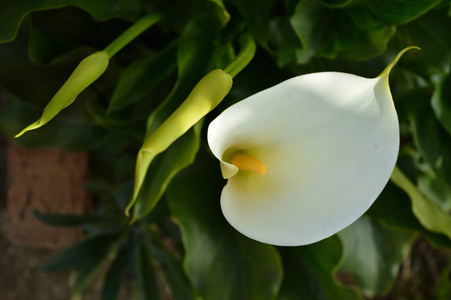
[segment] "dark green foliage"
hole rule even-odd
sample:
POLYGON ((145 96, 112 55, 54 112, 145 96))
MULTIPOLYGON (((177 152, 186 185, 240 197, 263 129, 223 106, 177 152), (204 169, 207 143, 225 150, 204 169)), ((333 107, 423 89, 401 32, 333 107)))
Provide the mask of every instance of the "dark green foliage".
MULTIPOLYGON (((191 300, 273 299, 284 300, 311 299, 355 299, 387 292, 394 282, 416 235, 421 234, 433 245, 450 250, 449 228, 440 228, 440 220, 451 218, 451 29, 450 1, 428 0, 405 1, 399 0, 288 0, 282 1, 208 0, 181 0, 161 1, 139 0, 92 1, 86 0, 5 1, 0 11, 0 87, 13 96, 0 110, 0 128, 8 139, 39 117, 44 107, 83 58, 106 47, 135 21, 159 8, 164 14, 163 19, 134 40, 111 59, 107 72, 78 96, 76 101, 43 127, 13 141, 25 147, 56 147, 71 151, 88 151, 91 158, 90 178, 85 187, 95 198, 94 214, 83 216, 46 214, 36 211, 35 215, 40 221, 55 226, 83 226, 88 236, 80 243, 62 252, 42 265, 44 272, 71 268, 75 273, 71 291, 78 296, 101 267, 107 267, 101 299, 116 299, 124 280, 131 280, 135 299, 162 299, 161 285, 168 286, 174 299, 191 300), (392 91, 401 126, 401 146, 398 167, 410 185, 406 188, 389 183, 365 216, 338 235, 308 246, 279 248, 248 239, 229 225, 221 213, 219 199, 226 181, 221 178, 218 162, 210 155, 205 136, 208 122, 233 103, 293 76, 318 71, 341 71, 369 77, 376 77, 402 48, 413 45, 421 46, 422 52, 406 54, 390 75, 392 91), (135 158, 144 139, 151 135, 185 99, 199 80, 212 69, 230 67, 242 48, 254 44, 258 46, 255 56, 244 70, 238 69, 230 94, 214 111, 153 160, 130 219, 126 218, 123 212, 132 194, 135 158), (337 271, 353 277, 353 288, 340 285, 335 277, 337 271)), ((440 289, 445 296, 450 287, 444 284, 440 289)))

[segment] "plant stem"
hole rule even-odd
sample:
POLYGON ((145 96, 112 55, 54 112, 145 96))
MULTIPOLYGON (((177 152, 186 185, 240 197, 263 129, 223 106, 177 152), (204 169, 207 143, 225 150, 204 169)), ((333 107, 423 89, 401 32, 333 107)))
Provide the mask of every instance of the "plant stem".
POLYGON ((164 15, 163 11, 157 10, 147 15, 136 22, 118 37, 103 50, 107 52, 110 58, 113 56, 124 47, 139 35, 147 29, 162 19, 164 15))
POLYGON ((224 70, 224 72, 229 74, 233 78, 246 67, 253 58, 255 54, 256 50, 256 45, 249 33, 245 33, 240 37, 240 41, 241 49, 237 56, 235 58, 224 70))

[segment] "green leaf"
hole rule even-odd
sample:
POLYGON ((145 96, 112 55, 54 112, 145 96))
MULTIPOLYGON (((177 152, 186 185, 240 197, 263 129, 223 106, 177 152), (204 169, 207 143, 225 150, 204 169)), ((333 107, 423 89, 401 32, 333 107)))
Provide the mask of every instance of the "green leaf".
POLYGON ((56 8, 69 5, 75 5, 89 12, 96 20, 106 20, 115 17, 119 17, 131 20, 135 20, 145 13, 142 1, 104 0, 95 1, 77 0, 71 1, 73 0, 24 0, 22 1, 9 1, 3 4, 0 13, 0 41, 8 41, 14 38, 20 23, 27 14, 32 11, 56 8))
POLYGON ((297 53, 302 46, 293 29, 290 23, 290 18, 287 16, 283 16, 272 19, 270 24, 269 47, 274 51, 277 58, 277 65, 281 68, 288 64, 293 62, 297 60, 297 53))
POLYGON ((128 260, 128 252, 126 247, 123 247, 117 254, 106 274, 102 291, 101 300, 113 300, 117 299, 120 289, 122 281, 124 275, 128 260))
POLYGON ((395 26, 409 21, 425 13, 438 3, 438 0, 431 0, 425 1, 419 0, 411 2, 399 1, 382 2, 378 1, 351 1, 334 5, 329 5, 313 0, 302 0, 298 4, 291 20, 291 24, 303 47, 297 51, 297 63, 305 63, 315 56, 323 56, 329 58, 334 58, 338 56, 342 56, 353 59, 367 59, 382 53, 386 50, 388 42, 395 32, 395 26))
POLYGON ((107 129, 112 132, 126 135, 133 138, 137 141, 142 141, 143 137, 143 124, 146 122, 141 118, 137 117, 133 117, 127 118, 108 115, 102 106, 95 103, 94 99, 86 101, 86 106, 91 116, 96 122, 99 125, 107 129))
POLYGON ((395 167, 391 179, 394 183, 405 191, 410 197, 412 204, 412 210, 414 214, 424 227, 425 227, 431 231, 446 234, 451 240, 451 215, 444 211, 434 202, 424 196, 416 187, 402 172, 398 167, 395 167))
POLYGON ((314 56, 320 55, 329 58, 334 58, 338 56, 343 56, 355 59, 367 59, 383 52, 386 48, 388 41, 395 32, 395 28, 389 24, 382 26, 378 26, 369 30, 360 27, 357 21, 351 17, 346 9, 331 9, 316 1, 312 0, 302 0, 297 6, 295 12, 291 18, 291 24, 295 32, 304 47, 298 50, 297 55, 297 63, 306 63, 314 56))
POLYGON ((438 4, 442 0, 415 0, 411 1, 395 0, 384 2, 376 0, 368 1, 353 3, 349 6, 349 12, 353 19, 356 20, 356 24, 361 28, 363 27, 369 29, 376 27, 381 23, 397 25, 408 22, 420 16, 428 11, 438 4))
POLYGON ((159 290, 154 272, 154 267, 151 261, 150 253, 147 247, 144 243, 140 243, 134 247, 133 252, 132 262, 133 266, 132 268, 134 283, 134 299, 139 300, 156 300, 160 299, 159 290))
MULTIPOLYGON (((411 69, 425 73, 425 78, 437 73, 441 74, 449 72, 449 68, 451 61, 451 39, 449 39, 449 31, 447 30, 451 25, 451 20, 446 9, 431 10, 426 14, 413 22, 397 27, 398 33, 396 39, 403 47, 406 42, 410 45, 418 45, 422 50, 421 54, 417 55, 413 58, 406 57, 405 61, 411 69)), ((402 48, 398 46, 397 48, 402 48)))
POLYGON ((154 234, 151 242, 150 249, 154 257, 158 261, 162 268, 164 272, 165 278, 170 287, 174 299, 193 300, 195 299, 194 291, 187 278, 182 267, 182 263, 180 259, 177 259, 174 255, 162 242, 160 237, 154 234))
POLYGON ((289 247, 279 248, 284 265, 285 276, 280 293, 276 300, 318 299, 330 300, 341 299, 351 300, 356 299, 362 299, 356 291, 348 287, 341 286, 334 277, 337 266, 341 260, 343 249, 341 242, 337 236, 333 236, 314 244, 300 247, 289 247))
POLYGON ((174 112, 186 98, 191 90, 196 84, 209 70, 207 69, 215 48, 214 42, 217 34, 220 28, 220 24, 215 15, 207 13, 193 19, 185 28, 179 39, 178 45, 177 56, 178 76, 177 81, 171 93, 165 100, 149 117, 147 122, 146 139, 174 112))
POLYGON ((134 207, 133 216, 133 220, 139 220, 150 212, 164 193, 168 185, 174 176, 181 170, 193 163, 200 144, 200 132, 203 122, 197 124, 180 138, 164 152, 155 158, 149 168, 140 193, 134 207))
MULTIPOLYGON (((171 8, 165 19, 164 24, 164 29, 168 31, 174 30, 178 32, 182 32, 186 28, 187 24, 200 15, 213 6, 217 6, 217 4, 204 0, 176 0, 174 4, 171 8)), ((211 14, 218 16, 213 10, 211 14)))
POLYGON ((320 0, 323 4, 329 7, 334 8, 339 8, 344 7, 351 4, 354 1, 352 0, 320 0))
POLYGON ((269 31, 270 16, 271 10, 273 4, 273 0, 253 1, 244 1, 236 0, 233 4, 237 5, 239 10, 249 29, 256 41, 262 45, 266 45, 268 37, 269 31))
POLYGON ((49 225, 58 226, 80 226, 86 223, 94 221, 99 220, 99 216, 89 215, 69 215, 49 214, 43 213, 37 210, 33 210, 34 216, 40 221, 49 225))
POLYGON ((451 191, 448 185, 446 185, 443 181, 435 179, 430 176, 424 175, 419 175, 417 178, 417 186, 420 191, 428 198, 432 200, 441 207, 442 210, 446 212, 451 212, 451 191))
POLYGON ((176 65, 176 43, 171 43, 166 49, 154 56, 136 61, 125 69, 122 73, 109 105, 108 112, 110 113, 119 110, 140 100, 149 93, 156 84, 172 72, 176 65))
POLYGON ((235 57, 235 50, 233 45, 233 41, 229 41, 223 44, 217 45, 213 54, 213 58, 211 60, 211 67, 208 68, 210 69, 222 69, 224 70, 231 62, 235 57))
MULTIPOLYGON (((431 102, 434 112, 437 118, 440 122, 442 126, 446 129, 449 135, 451 135, 451 80, 451 76, 449 70, 447 74, 438 74, 433 78, 433 82, 435 87, 431 102)), ((448 66, 448 70, 451 69, 451 60, 448 66)))
POLYGON ((217 12, 218 10, 218 18, 221 20, 222 26, 225 26, 228 22, 230 19, 230 15, 224 5, 223 0, 208 0, 216 4, 218 7, 217 12))
POLYGON ((434 172, 438 179, 442 180, 446 184, 451 188, 451 137, 434 117, 434 115, 429 101, 430 95, 426 89, 422 91, 418 91, 414 99, 406 99, 403 101, 410 101, 414 100, 415 104, 410 104, 410 109, 408 115, 412 125, 413 135, 415 141, 424 158, 434 172))
POLYGON ((412 232, 417 232, 423 234, 432 244, 442 247, 451 248, 451 240, 445 235, 432 232, 425 228, 418 220, 412 211, 412 205, 408 195, 402 190, 390 182, 389 182, 378 198, 365 214, 377 220, 387 227, 389 228, 405 230, 412 232))
POLYGON ((75 268, 73 281, 71 283, 71 294, 74 296, 80 295, 90 282, 95 275, 99 272, 105 260, 107 255, 90 263, 84 264, 75 268))
MULTIPOLYGON (((69 6, 56 9, 33 12, 28 19, 30 20, 29 33, 28 54, 32 63, 45 64, 49 63, 55 58, 73 49, 81 47, 91 47, 94 49, 102 49, 114 40, 132 24, 122 19, 114 19, 104 22, 96 22, 89 13, 75 6, 69 6)), ((16 39, 26 34, 27 26, 22 26, 20 33, 16 39)))
MULTIPOLYGON (((220 25, 215 15, 205 14, 191 21, 187 26, 179 39, 177 59, 178 65, 178 79, 171 93, 159 107, 151 113, 147 121, 146 139, 175 111, 186 98, 191 90, 196 84, 205 74, 212 58, 214 49, 213 43, 216 35, 220 27, 220 25)), ((153 208, 165 190, 168 183, 177 172, 191 163, 196 152, 199 136, 199 128, 195 132, 192 128, 184 136, 173 144, 165 151, 156 157, 149 166, 142 190, 135 203, 133 217, 133 221, 143 217, 153 208)))
POLYGON ((402 263, 405 259, 411 247, 415 237, 413 233, 398 231, 387 229, 374 220, 367 217, 363 216, 338 234, 341 239, 344 246, 343 261, 339 268, 339 272, 345 272, 351 275, 354 280, 354 284, 358 286, 367 296, 372 297, 377 294, 385 293, 390 289, 397 277, 399 268, 402 263))
POLYGON ((78 267, 82 265, 88 265, 101 260, 108 253, 110 246, 117 240, 117 235, 102 235, 89 238, 72 247, 67 249, 41 265, 41 271, 53 271, 78 267))
POLYGON ((17 96, 23 100, 31 103, 35 106, 44 106, 52 98, 81 60, 88 55, 93 52, 93 49, 87 48, 79 48, 63 55, 54 60, 51 64, 42 67, 34 65, 28 61, 27 55, 25 49, 22 44, 26 42, 26 37, 22 37, 14 42, 0 46, 0 85, 7 91, 17 96))
POLYGON ((183 171, 172 181, 167 193, 170 206, 181 227, 183 240, 186 252, 184 267, 191 281, 202 298, 206 300, 245 299, 273 299, 277 293, 282 279, 282 269, 278 253, 273 246, 259 243, 249 239, 234 230, 226 221, 222 215, 219 205, 221 190, 224 184, 220 174, 218 163, 205 157, 204 155, 198 157, 195 164, 183 171))
POLYGON ((30 60, 33 64, 40 65, 44 65, 49 63, 56 57, 65 52, 62 50, 69 50, 61 44, 54 40, 48 37, 37 28, 31 24, 30 29, 29 36, 28 55, 30 60))

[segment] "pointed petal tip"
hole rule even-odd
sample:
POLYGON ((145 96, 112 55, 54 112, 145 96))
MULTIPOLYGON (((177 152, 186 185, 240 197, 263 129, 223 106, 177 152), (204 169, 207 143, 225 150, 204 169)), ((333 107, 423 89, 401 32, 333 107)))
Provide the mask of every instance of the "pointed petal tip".
POLYGON ((405 53, 410 50, 415 49, 421 51, 421 48, 417 46, 409 46, 400 51, 393 60, 384 70, 377 78, 385 76, 388 76, 393 67, 396 65, 399 60, 403 55, 405 53))

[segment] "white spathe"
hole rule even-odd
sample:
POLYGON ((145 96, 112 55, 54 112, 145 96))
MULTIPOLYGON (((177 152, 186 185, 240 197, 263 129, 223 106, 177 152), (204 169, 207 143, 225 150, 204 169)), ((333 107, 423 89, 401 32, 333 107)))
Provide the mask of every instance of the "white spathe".
POLYGON ((331 72, 314 73, 293 78, 254 95, 228 108, 208 126, 208 143, 213 153, 220 161, 224 178, 229 179, 221 194, 221 207, 224 215, 230 224, 243 234, 258 241, 274 245, 295 246, 313 243, 333 235, 358 219, 371 205, 381 192, 389 179, 396 162, 399 148, 399 129, 397 116, 388 84, 389 72, 399 58, 408 48, 399 54, 393 63, 377 78, 369 79, 345 73, 331 72), (231 155, 240 150, 258 159, 266 165, 267 171, 264 176, 240 170, 229 162, 231 155))

